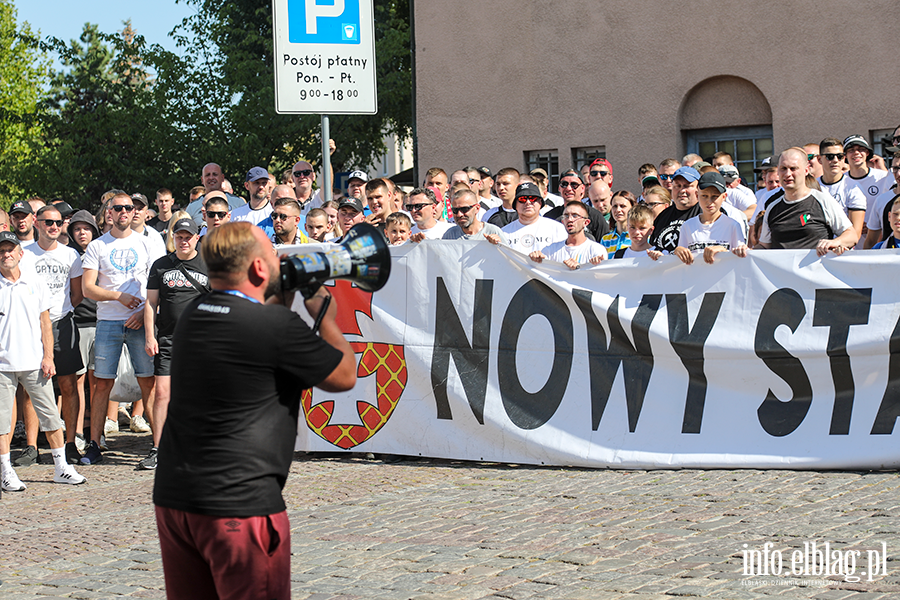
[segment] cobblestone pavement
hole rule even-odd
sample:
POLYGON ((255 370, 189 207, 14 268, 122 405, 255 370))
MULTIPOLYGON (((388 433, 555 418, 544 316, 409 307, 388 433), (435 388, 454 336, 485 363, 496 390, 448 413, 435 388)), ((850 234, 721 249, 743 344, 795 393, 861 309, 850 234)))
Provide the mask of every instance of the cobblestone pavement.
MULTIPOLYGON (((728 599, 782 597, 856 600, 900 597, 900 493, 897 473, 754 471, 604 471, 424 460, 391 464, 354 458, 312 458, 297 454, 285 492, 292 529, 293 598, 314 600, 367 598, 380 599, 648 599, 694 596, 728 599), (790 575, 792 551, 804 552, 804 542, 829 543, 833 565, 854 566, 852 576, 790 575), (771 558, 782 552, 784 573, 744 576, 744 552, 766 550, 771 558), (886 549, 887 559, 866 553, 886 549), (875 567, 887 571, 870 576, 875 567)), ((50 464, 18 469, 29 490, 19 494, 5 493, 0 501, 0 599, 9 600, 44 598, 164 598, 164 581, 150 498, 153 474, 133 469, 149 447, 149 436, 121 433, 113 438, 104 464, 79 469, 90 481, 77 488, 52 484, 50 464)))

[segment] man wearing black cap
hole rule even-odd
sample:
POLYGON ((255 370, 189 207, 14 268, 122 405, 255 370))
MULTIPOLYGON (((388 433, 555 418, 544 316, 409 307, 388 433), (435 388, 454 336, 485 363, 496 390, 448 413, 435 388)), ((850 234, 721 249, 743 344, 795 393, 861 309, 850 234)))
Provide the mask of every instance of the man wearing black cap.
POLYGON ((59 212, 64 222, 58 241, 61 245, 69 245, 68 233, 67 232, 71 217, 75 211, 68 203, 62 200, 57 200, 52 202, 52 206, 56 207, 59 212))
MULTIPOLYGON (((364 209, 362 200, 357 198, 346 198, 339 203, 337 219, 342 231, 345 234, 355 225, 365 220, 364 209)), ((339 241, 338 238, 333 241, 339 241)))
POLYGON ((256 225, 271 215, 272 207, 269 201, 270 193, 268 172, 261 167, 253 167, 248 172, 245 178, 244 188, 250 193, 250 202, 232 210, 231 221, 247 221, 256 225))
POLYGON ((869 162, 873 155, 872 147, 862 135, 854 134, 846 138, 843 142, 843 148, 849 168, 850 183, 856 186, 866 197, 867 209, 871 209, 877 197, 889 189, 894 182, 886 170, 870 166, 869 162))
POLYGON ((686 264, 692 264, 694 252, 702 251, 705 263, 713 264, 715 254, 731 250, 741 257, 746 256, 746 237, 741 223, 725 213, 722 209, 726 200, 727 186, 724 178, 717 170, 702 174, 698 181, 698 204, 701 212, 696 216, 685 220, 680 229, 678 245, 673 253, 686 264))
POLYGON ((519 218, 501 229, 508 237, 510 247, 527 254, 556 242, 565 241, 568 236, 566 228, 558 222, 541 216, 540 211, 542 204, 541 191, 533 182, 524 182, 517 186, 515 194, 515 208, 519 218))
POLYGON ((156 469, 158 445, 167 414, 170 395, 170 378, 172 338, 176 323, 184 308, 197 297, 210 291, 207 268, 197 249, 199 238, 199 229, 193 219, 185 218, 176 222, 173 227, 175 251, 155 261, 150 270, 147 283, 147 298, 144 310, 144 326, 147 354, 154 357, 155 392, 156 396, 153 409, 153 446, 148 455, 138 463, 138 468, 144 470, 156 469))
POLYGON ((20 200, 13 203, 8 212, 11 222, 11 228, 24 247, 34 242, 34 212, 29 202, 20 200))
POLYGON ((166 254, 165 242, 159 232, 151 227, 145 225, 148 218, 148 210, 149 206, 147 197, 139 193, 134 193, 131 197, 134 207, 134 214, 131 225, 131 229, 138 234, 144 237, 151 251, 151 262, 166 254))
POLYGON ((55 470, 53 482, 65 484, 81 484, 86 480, 66 462, 61 420, 56 407, 51 379, 55 373, 53 354, 53 337, 49 311, 52 303, 48 287, 32 269, 19 267, 23 252, 19 238, 10 232, 4 231, 0 233, 0 305, 4 312, 0 325, 0 478, 2 491, 22 492, 27 488, 19 479, 10 461, 10 436, 12 409, 18 384, 22 385, 29 395, 51 448, 55 470))

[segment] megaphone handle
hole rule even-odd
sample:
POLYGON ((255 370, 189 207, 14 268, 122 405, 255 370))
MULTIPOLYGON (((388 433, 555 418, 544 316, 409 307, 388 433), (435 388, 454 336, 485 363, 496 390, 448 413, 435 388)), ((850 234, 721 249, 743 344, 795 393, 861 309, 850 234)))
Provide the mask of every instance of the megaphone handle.
POLYGON ((322 298, 322 304, 320 310, 315 319, 312 329, 313 334, 317 333, 323 319, 329 307, 331 300, 331 296, 330 294, 322 298))

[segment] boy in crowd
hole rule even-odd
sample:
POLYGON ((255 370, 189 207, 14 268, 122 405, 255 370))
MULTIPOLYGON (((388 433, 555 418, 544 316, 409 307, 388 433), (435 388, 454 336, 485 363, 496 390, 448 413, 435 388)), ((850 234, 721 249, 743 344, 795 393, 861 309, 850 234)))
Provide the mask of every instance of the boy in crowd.
MULTIPOLYGON (((653 225, 655 217, 654 211, 649 207, 643 204, 638 204, 629 210, 627 218, 627 230, 631 242, 631 246, 618 249, 612 258, 636 258, 640 256, 650 255, 650 252, 654 252, 649 242, 650 237, 653 231, 653 225)), ((654 260, 661 254, 657 252, 654 260)))
POLYGON ((402 212, 394 212, 387 216, 385 227, 385 233, 391 246, 398 246, 406 243, 410 236, 412 222, 408 215, 402 212))
POLYGON ((324 242, 333 238, 333 227, 329 220, 328 214, 322 208, 314 208, 307 214, 305 226, 307 234, 311 242, 324 242))
POLYGON ((698 181, 700 214, 686 220, 681 226, 678 246, 672 252, 687 265, 693 264, 693 252, 702 250, 705 263, 713 264, 716 253, 732 250, 738 256, 745 257, 747 252, 746 240, 740 223, 722 211, 722 205, 725 200, 727 188, 724 178, 718 171, 712 171, 703 174, 698 181))
POLYGON ((888 221, 893 233, 886 239, 874 244, 873 249, 885 249, 900 248, 900 202, 895 202, 888 214, 888 221))
POLYGON ((539 263, 546 259, 563 263, 572 270, 578 269, 581 264, 589 263, 593 265, 599 264, 607 255, 606 249, 602 244, 586 239, 585 228, 590 221, 587 206, 579 200, 574 200, 566 203, 562 218, 562 222, 566 229, 568 236, 566 240, 550 244, 539 250, 531 252, 529 256, 532 261, 539 263))

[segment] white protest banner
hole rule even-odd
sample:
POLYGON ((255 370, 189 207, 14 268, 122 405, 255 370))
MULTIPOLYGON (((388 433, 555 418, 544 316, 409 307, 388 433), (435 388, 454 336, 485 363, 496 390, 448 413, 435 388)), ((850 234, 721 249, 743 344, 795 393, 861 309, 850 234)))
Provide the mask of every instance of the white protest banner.
POLYGON ((820 258, 812 251, 752 251, 747 259, 721 253, 713 266, 700 261, 688 267, 674 257, 613 260, 574 272, 559 263, 537 265, 510 249, 477 242, 431 241, 393 249, 391 280, 383 290, 369 295, 341 280, 334 287, 341 327, 359 355, 359 381, 352 392, 337 395, 316 389, 305 393, 297 449, 316 451, 345 450, 511 463, 627 468, 711 468, 880 469, 900 466, 895 420, 900 413, 900 315, 896 251, 860 251, 820 258))

